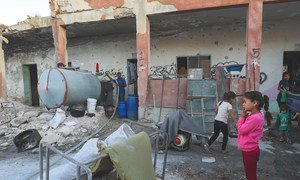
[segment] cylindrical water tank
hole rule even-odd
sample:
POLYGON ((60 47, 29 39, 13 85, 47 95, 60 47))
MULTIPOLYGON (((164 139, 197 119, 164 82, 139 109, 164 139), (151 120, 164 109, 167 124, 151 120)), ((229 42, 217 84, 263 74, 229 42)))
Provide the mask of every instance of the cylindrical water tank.
POLYGON ((39 79, 38 86, 38 90, 39 96, 44 105, 49 108, 57 108, 63 105, 73 105, 86 102, 88 98, 98 99, 100 95, 101 89, 100 82, 96 76, 90 73, 81 72, 62 69, 52 68, 44 70, 39 79))

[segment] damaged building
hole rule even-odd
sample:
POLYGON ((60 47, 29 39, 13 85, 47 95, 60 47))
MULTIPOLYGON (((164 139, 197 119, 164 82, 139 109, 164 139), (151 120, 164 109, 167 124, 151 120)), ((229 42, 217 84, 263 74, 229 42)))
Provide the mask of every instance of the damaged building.
POLYGON ((96 63, 99 67, 99 79, 104 78, 106 72, 113 74, 121 71, 127 82, 126 93, 138 95, 139 99, 139 118, 147 118, 151 113, 147 112, 148 107, 158 106, 174 108, 179 107, 186 108, 189 94, 188 84, 190 72, 194 69, 201 69, 199 81, 207 81, 213 79, 214 73, 212 67, 234 64, 244 65, 243 71, 229 81, 229 88, 241 96, 245 90, 258 90, 270 97, 270 108, 272 112, 278 109, 276 100, 278 83, 281 79, 283 71, 289 71, 292 77, 296 74, 300 66, 300 1, 262 0, 225 0, 221 1, 189 0, 184 1, 178 0, 114 0, 110 1, 100 0, 50 0, 51 17, 32 17, 13 26, 1 26, 2 31, 0 47, 0 97, 9 97, 31 106, 42 106, 37 90, 38 78, 45 69, 55 67, 58 61, 96 73, 96 63))

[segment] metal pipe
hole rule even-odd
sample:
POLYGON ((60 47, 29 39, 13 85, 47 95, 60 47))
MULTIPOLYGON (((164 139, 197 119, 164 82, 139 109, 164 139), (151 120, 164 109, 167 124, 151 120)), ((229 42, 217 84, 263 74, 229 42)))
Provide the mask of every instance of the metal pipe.
POLYGON ((39 145, 39 152, 40 166, 40 180, 43 180, 43 153, 42 155, 43 151, 43 145, 41 142, 39 145))
POLYGON ((87 174, 88 178, 88 180, 92 180, 92 173, 88 166, 85 165, 76 161, 76 160, 68 156, 54 147, 49 144, 45 142, 41 142, 42 144, 56 153, 60 155, 64 158, 68 160, 78 166, 79 166, 85 170, 87 174))
POLYGON ((46 180, 49 180, 49 171, 50 167, 49 169, 50 164, 49 166, 50 159, 49 154, 49 149, 50 148, 46 147, 46 180))
MULTIPOLYGON (((164 180, 165 175, 166 163, 167 159, 168 149, 169 144, 167 143, 165 145, 165 153, 163 166, 162 179, 163 180, 164 180)), ((164 134, 165 132, 165 137, 167 141, 168 142, 169 142, 169 137, 167 133, 165 131, 164 134)))
POLYGON ((161 118, 161 114, 163 103, 164 90, 164 86, 165 76, 163 76, 162 83, 162 87, 161 98, 160 107, 159 118, 157 124, 159 123, 161 118))
POLYGON ((159 134, 157 132, 155 142, 155 147, 154 160, 154 170, 156 170, 156 166, 157 156, 158 142, 159 138, 159 134))
POLYGON ((178 78, 177 85, 177 98, 176 105, 176 109, 178 109, 179 97, 179 88, 180 82, 180 78, 178 78))
POLYGON ((76 167, 77 171, 77 180, 80 180, 80 166, 77 165, 77 169, 76 167))

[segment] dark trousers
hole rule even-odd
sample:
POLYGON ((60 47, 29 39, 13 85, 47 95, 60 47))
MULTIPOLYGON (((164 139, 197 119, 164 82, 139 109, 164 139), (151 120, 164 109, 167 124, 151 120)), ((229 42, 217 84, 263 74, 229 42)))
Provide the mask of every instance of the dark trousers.
POLYGON ((226 124, 223 122, 215 120, 214 123, 214 133, 210 139, 209 139, 207 143, 209 144, 207 145, 210 145, 218 138, 220 131, 222 132, 223 136, 222 150, 225 150, 227 145, 228 139, 228 128, 227 124, 226 124))
POLYGON ((259 152, 260 152, 259 148, 254 149, 256 150, 250 151, 242 151, 244 167, 246 174, 246 176, 247 180, 257 180, 257 173, 256 175, 257 167, 257 162, 259 159, 259 152))

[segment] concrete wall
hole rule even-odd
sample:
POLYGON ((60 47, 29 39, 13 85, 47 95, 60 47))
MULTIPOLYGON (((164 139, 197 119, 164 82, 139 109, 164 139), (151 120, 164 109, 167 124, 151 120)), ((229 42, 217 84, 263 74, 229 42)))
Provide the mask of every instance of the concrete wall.
POLYGON ((81 68, 91 71, 95 74, 95 64, 99 62, 100 70, 116 72, 121 71, 124 76, 127 76, 127 59, 136 58, 136 45, 135 34, 125 34, 125 35, 98 37, 90 37, 73 39, 69 39, 68 42, 67 47, 69 62, 79 61, 81 68))
MULTIPOLYGON (((240 63, 245 63, 246 59, 245 34, 245 24, 230 24, 226 25, 218 25, 205 27, 201 27, 170 36, 159 36, 151 37, 151 46, 149 67, 160 65, 162 66, 176 63, 176 56, 210 55, 212 65, 221 62, 234 60, 240 63)), ((100 62, 100 69, 116 72, 121 70, 126 77, 127 73, 127 59, 134 58, 134 53, 136 53, 136 37, 134 33, 125 35, 98 37, 91 37, 72 39, 68 39, 67 46, 69 61, 73 61, 78 60, 82 68, 95 72, 95 64, 100 62)), ((261 86, 261 91, 265 94, 269 95, 271 100, 271 110, 276 111, 277 108, 275 100, 277 92, 277 84, 281 78, 283 55, 283 51, 290 51, 299 50, 297 44, 300 44, 300 22, 291 20, 283 20, 279 22, 264 22, 261 61, 261 71, 267 73, 268 79, 261 86)), ((53 50, 43 53, 39 52, 27 54, 20 53, 6 59, 8 96, 22 98, 24 93, 21 69, 23 64, 28 64, 37 63, 39 75, 45 67, 55 66, 54 62, 47 57, 53 58, 53 50)))
POLYGON ((16 53, 9 57, 6 57, 6 78, 7 92, 7 96, 13 98, 22 102, 24 101, 24 87, 23 76, 22 65, 29 64, 37 64, 38 76, 42 73, 44 69, 57 66, 53 60, 52 60, 54 52, 54 49, 51 49, 47 51, 39 51, 31 53, 16 53))
MULTIPOLYGON (((168 37, 152 37, 151 42, 151 49, 149 66, 160 65, 162 66, 176 63, 176 56, 193 56, 198 54, 211 56, 211 64, 213 65, 219 62, 230 61, 236 61, 245 65, 246 59, 246 54, 245 39, 246 41, 245 25, 239 24, 230 24, 228 25, 221 25, 195 29, 168 37)), ((277 111, 277 104, 275 100, 277 93, 277 87, 278 83, 281 79, 283 58, 284 51, 299 51, 300 37, 300 24, 299 20, 283 20, 279 22, 265 22, 263 29, 262 49, 261 60, 261 72, 265 72, 269 78, 260 86, 261 92, 270 96, 270 107, 271 111, 277 111)))
POLYGON ((274 23, 275 22, 270 22, 266 23, 263 34, 262 43, 261 69, 261 72, 265 72, 268 77, 267 81, 261 85, 261 91, 266 94, 270 97, 270 107, 271 111, 278 111, 276 99, 277 93, 278 93, 277 88, 279 81, 281 80, 282 74, 283 57, 284 51, 300 51, 300 20, 292 19, 290 20, 286 20, 274 23))

